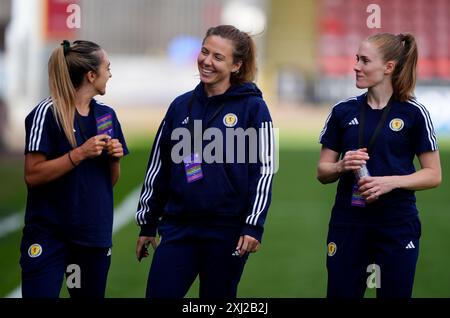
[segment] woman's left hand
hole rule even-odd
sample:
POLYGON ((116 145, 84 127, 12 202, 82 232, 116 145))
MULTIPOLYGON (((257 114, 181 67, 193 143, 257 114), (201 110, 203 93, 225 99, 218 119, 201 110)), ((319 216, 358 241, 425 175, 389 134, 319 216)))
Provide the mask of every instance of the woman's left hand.
POLYGON ((360 180, 358 184, 359 186, 359 191, 363 198, 367 201, 365 202, 370 203, 377 200, 380 196, 393 190, 395 187, 390 176, 384 176, 382 177, 365 177, 360 180))
POLYGON ((260 242, 256 239, 248 235, 243 235, 245 236, 240 236, 236 249, 239 253, 240 258, 241 257, 247 252, 252 253, 257 252, 260 246, 260 242))
POLYGON ((111 139, 107 142, 106 147, 108 154, 109 155, 116 158, 120 158, 124 156, 122 144, 120 143, 118 139, 111 139))

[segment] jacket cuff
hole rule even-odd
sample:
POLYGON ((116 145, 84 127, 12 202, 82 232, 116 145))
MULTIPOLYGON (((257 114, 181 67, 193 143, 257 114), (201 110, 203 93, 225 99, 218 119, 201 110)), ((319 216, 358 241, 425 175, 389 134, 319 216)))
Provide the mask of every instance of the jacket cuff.
POLYGON ((156 231, 158 227, 158 220, 147 220, 147 223, 142 225, 141 226, 141 231, 139 232, 139 236, 145 236, 156 237, 156 231))
POLYGON ((140 226, 140 231, 139 236, 145 236, 152 237, 156 237, 157 227, 157 225, 155 224, 147 224, 140 226))
POLYGON ((245 224, 241 231, 241 236, 246 235, 248 235, 256 239, 261 243, 262 241, 262 235, 264 230, 265 229, 259 226, 255 226, 247 224, 245 224))

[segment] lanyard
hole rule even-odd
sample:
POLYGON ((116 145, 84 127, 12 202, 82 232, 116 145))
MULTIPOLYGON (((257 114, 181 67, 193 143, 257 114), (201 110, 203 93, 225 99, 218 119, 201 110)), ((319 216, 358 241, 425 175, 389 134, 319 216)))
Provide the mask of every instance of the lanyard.
MULTIPOLYGON (((375 141, 379 134, 386 120, 393 103, 393 94, 388 102, 387 106, 383 109, 383 113, 381 118, 370 140, 368 147, 367 148, 369 154, 373 148, 375 141)), ((365 112, 365 106, 367 103, 367 94, 361 104, 360 114, 359 127, 359 148, 364 148, 364 140, 365 120, 366 119, 365 112)))
MULTIPOLYGON (((188 110, 188 128, 190 133, 191 139, 191 149, 194 149, 194 140, 195 138, 200 137, 196 135, 194 139, 194 121, 192 117, 192 112, 194 97, 194 92, 189 99, 188 110)), ((202 125, 202 136, 203 134, 203 130, 208 127, 210 123, 214 120, 223 109, 225 105, 223 102, 216 110, 213 114, 207 121, 205 126, 203 127, 202 125)))

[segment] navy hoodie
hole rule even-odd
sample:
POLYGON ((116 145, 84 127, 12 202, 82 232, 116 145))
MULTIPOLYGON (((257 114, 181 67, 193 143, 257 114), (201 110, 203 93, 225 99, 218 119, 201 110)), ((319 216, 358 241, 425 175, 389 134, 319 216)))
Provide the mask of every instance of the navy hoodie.
MULTIPOLYGON (((271 190, 274 171, 274 145, 273 126, 270 114, 261 92, 253 82, 231 86, 224 94, 207 97, 201 82, 195 89, 176 98, 170 106, 159 128, 152 148, 136 214, 136 222, 141 228, 140 236, 155 236, 158 224, 160 218, 182 222, 229 226, 241 226, 241 235, 249 235, 261 241, 264 224, 271 200, 271 190), (171 137, 173 132, 178 128, 185 132, 192 125, 201 123, 204 133, 211 129, 213 136, 204 136, 199 138, 204 157, 201 163, 203 178, 191 183, 187 182, 184 163, 173 160, 172 152, 183 139, 182 137, 171 137), (238 129, 246 132, 253 131, 256 138, 246 138, 245 146, 238 149, 239 143, 235 138, 234 148, 226 147, 229 130, 238 129), (223 155, 215 161, 206 161, 206 153, 217 154, 211 150, 212 140, 216 141, 223 138, 223 155)), ((192 144, 190 138, 186 142, 192 144)))

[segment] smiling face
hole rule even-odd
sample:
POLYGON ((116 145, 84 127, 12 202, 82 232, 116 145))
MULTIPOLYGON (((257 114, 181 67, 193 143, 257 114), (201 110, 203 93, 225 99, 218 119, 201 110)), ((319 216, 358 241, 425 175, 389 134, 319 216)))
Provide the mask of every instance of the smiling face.
POLYGON ((200 78, 204 85, 207 95, 210 96, 221 94, 225 92, 231 85, 230 81, 231 73, 238 71, 242 62, 234 63, 233 60, 233 43, 231 40, 220 37, 221 36, 212 35, 205 39, 197 60, 200 78))
POLYGON ((360 46, 356 55, 356 61, 354 67, 356 78, 356 86, 361 89, 374 87, 390 79, 394 66, 394 62, 392 61, 384 62, 383 58, 374 44, 367 41, 363 41, 360 46))
POLYGON ((101 58, 101 63, 96 73, 94 73, 93 79, 91 82, 93 86, 97 93, 97 94, 104 95, 106 90, 106 84, 107 82, 112 76, 110 69, 110 62, 108 56, 104 50, 102 50, 97 54, 100 54, 101 58))

